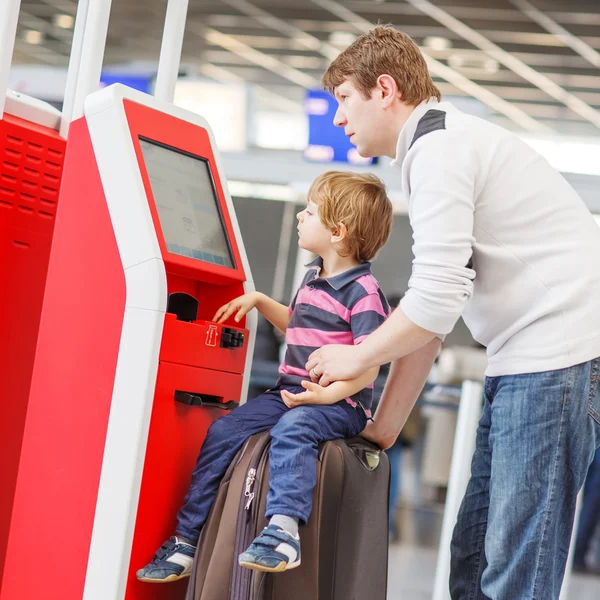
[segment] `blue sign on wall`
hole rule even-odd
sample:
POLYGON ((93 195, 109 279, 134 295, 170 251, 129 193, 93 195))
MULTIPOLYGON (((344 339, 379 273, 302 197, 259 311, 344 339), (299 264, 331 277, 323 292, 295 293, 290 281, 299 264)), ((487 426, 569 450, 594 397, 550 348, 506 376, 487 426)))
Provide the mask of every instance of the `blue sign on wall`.
POLYGON ((128 73, 120 73, 116 71, 114 72, 103 72, 101 76, 101 85, 104 87, 116 83, 120 83, 129 87, 146 93, 150 93, 152 81, 152 77, 149 76, 139 75, 128 73))
POLYGON ((374 164, 377 159, 361 157, 346 135, 342 127, 336 127, 333 123, 333 119, 338 107, 337 101, 327 92, 323 90, 309 90, 306 95, 304 104, 309 126, 309 136, 308 145, 304 152, 304 156, 306 160, 317 162, 341 162, 365 165, 374 164))

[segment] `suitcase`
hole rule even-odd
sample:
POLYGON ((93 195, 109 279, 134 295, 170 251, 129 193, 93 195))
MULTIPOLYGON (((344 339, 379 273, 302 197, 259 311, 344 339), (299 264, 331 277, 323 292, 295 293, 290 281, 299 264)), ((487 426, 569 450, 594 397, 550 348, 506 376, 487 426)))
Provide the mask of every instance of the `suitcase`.
POLYGON ((249 545, 267 523, 264 517, 269 484, 268 455, 270 436, 268 431, 250 437, 232 462, 222 481, 214 504, 200 537, 185 600, 385 600, 387 587, 389 465, 387 456, 375 446, 362 438, 326 442, 320 445, 316 487, 313 492, 313 509, 307 525, 300 528, 302 561, 298 568, 283 573, 269 574, 240 567, 236 559, 249 545))

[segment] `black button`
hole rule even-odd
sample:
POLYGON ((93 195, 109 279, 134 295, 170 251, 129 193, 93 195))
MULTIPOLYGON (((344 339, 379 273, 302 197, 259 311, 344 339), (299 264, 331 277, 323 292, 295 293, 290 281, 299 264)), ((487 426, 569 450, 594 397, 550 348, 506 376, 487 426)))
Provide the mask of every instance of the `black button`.
POLYGON ((238 348, 243 347, 244 343, 244 337, 245 337, 243 333, 230 328, 223 328, 221 334, 221 340, 220 347, 229 349, 234 348, 238 348))

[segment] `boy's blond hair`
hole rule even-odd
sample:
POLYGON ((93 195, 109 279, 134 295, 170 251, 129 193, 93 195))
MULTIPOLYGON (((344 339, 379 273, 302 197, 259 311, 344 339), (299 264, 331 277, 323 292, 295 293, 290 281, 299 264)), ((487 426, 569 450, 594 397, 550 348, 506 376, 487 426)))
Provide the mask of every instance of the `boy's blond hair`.
POLYGON ((346 80, 350 80, 365 99, 369 99, 372 91, 376 86, 378 77, 383 74, 389 75, 395 80, 404 103, 415 106, 432 97, 441 98, 441 93, 434 83, 429 73, 426 62, 417 45, 411 37, 391 26, 378 26, 358 38, 333 61, 323 76, 322 81, 323 87, 331 93, 346 80))
POLYGON ((343 256, 352 256, 361 262, 372 260, 387 241, 391 232, 393 220, 393 206, 387 194, 385 185, 376 175, 337 171, 329 171, 317 177, 310 187, 308 198, 318 206, 318 214, 322 223, 333 232, 341 222, 348 229, 343 256))

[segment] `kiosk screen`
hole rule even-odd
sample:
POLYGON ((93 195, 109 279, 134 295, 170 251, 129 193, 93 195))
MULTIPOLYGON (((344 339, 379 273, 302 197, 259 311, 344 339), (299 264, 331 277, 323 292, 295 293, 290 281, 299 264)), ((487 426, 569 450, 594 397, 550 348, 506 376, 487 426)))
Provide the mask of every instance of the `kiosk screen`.
POLYGON ((140 137, 140 143, 167 249, 171 253, 230 268, 235 268, 230 245, 220 209, 208 163, 205 159, 147 139, 140 137))

